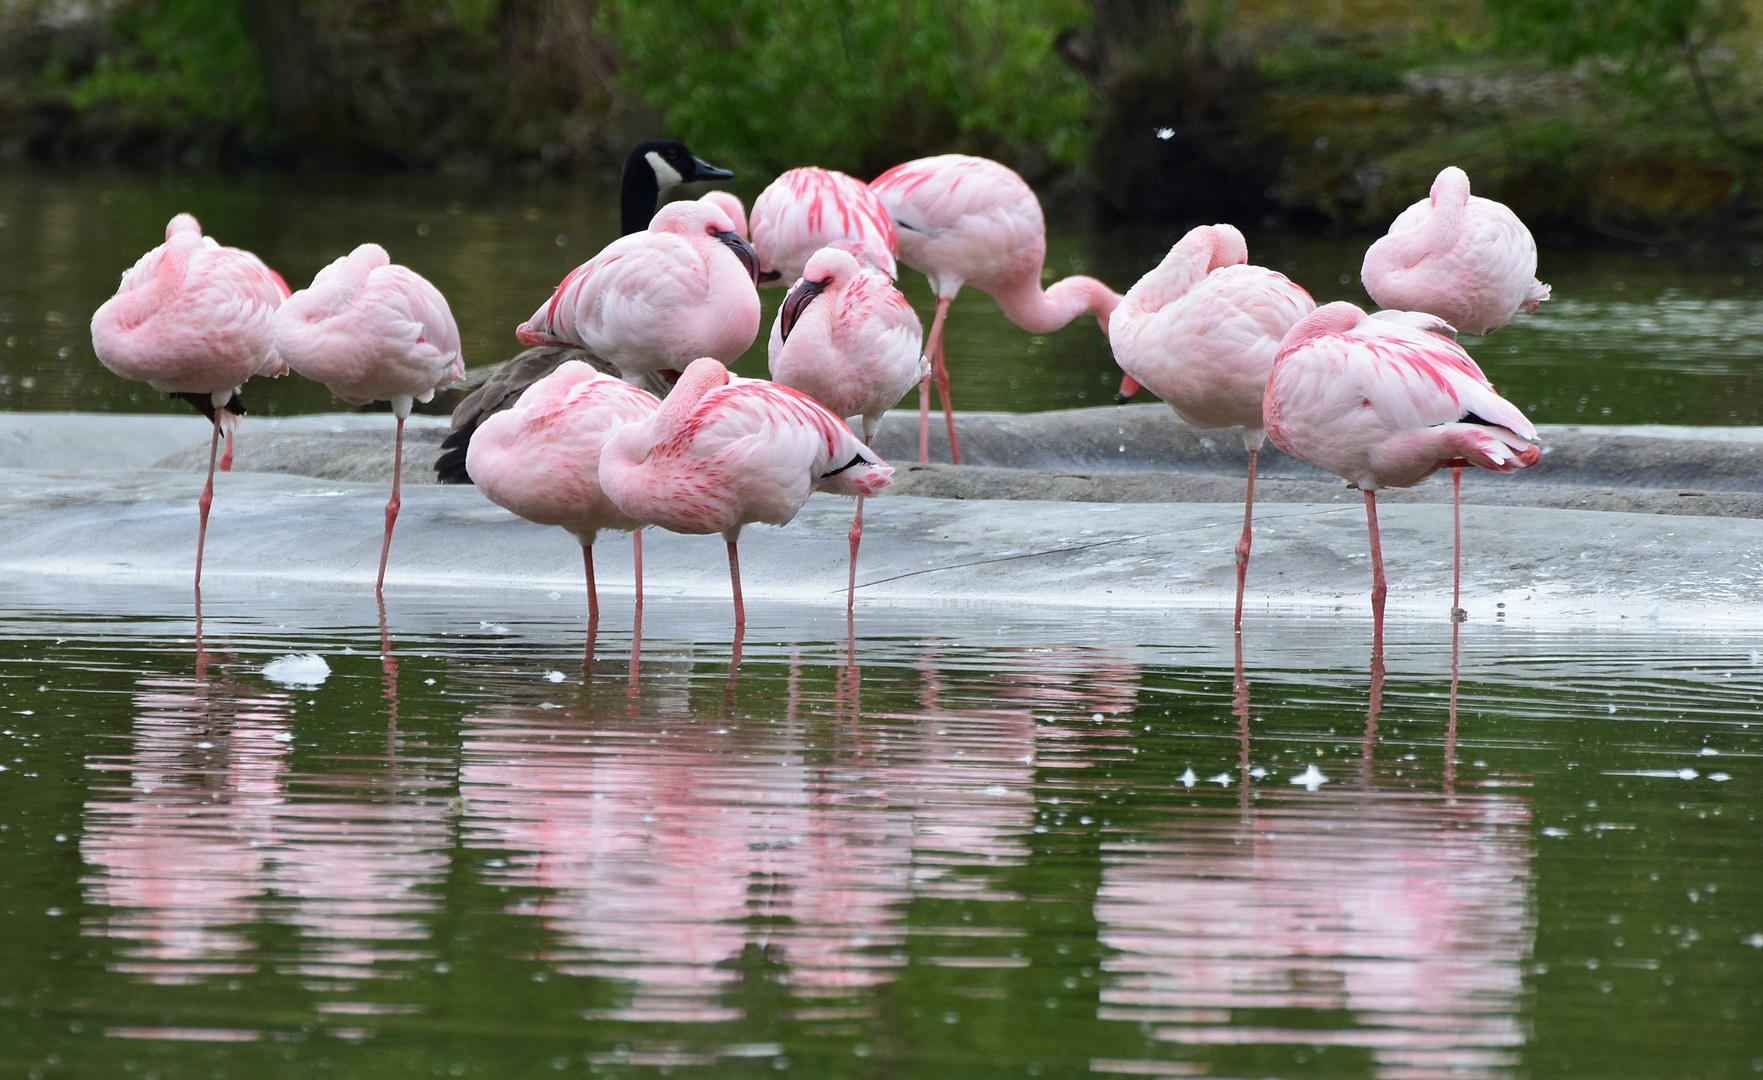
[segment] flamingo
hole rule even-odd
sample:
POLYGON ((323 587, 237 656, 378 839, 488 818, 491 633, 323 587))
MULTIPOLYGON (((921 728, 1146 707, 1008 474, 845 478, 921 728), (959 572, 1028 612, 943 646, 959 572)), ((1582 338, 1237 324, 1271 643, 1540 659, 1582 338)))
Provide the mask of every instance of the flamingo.
POLYGON ((760 522, 782 526, 792 520, 814 490, 859 496, 875 494, 889 485, 893 470, 863 446, 841 420, 805 394, 773 382, 733 378, 721 362, 709 357, 693 360, 663 404, 648 420, 623 427, 605 442, 600 463, 600 487, 624 514, 684 534, 721 533, 727 545, 737 636, 745 623, 736 542, 743 525, 760 522))
POLYGON ((787 284, 801 277, 808 260, 821 248, 843 244, 859 261, 893 279, 897 277, 896 257, 900 246, 890 213, 870 186, 844 173, 815 167, 788 170, 773 181, 757 198, 752 209, 750 237, 760 258, 760 284, 787 284))
POLYGON ((1531 313, 1550 298, 1551 288, 1536 279, 1537 251, 1534 239, 1519 218, 1502 203, 1470 195, 1470 180, 1462 169, 1452 166, 1440 171, 1431 188, 1429 199, 1414 203, 1393 221, 1388 234, 1374 242, 1366 252, 1360 279, 1373 300, 1383 308, 1432 313, 1464 334, 1485 335, 1499 329, 1520 312, 1531 313))
POLYGON ((282 278, 253 253, 222 245, 203 235, 196 217, 180 212, 165 226, 165 242, 146 253, 124 274, 117 293, 97 309, 91 320, 92 347, 103 366, 125 379, 145 381, 154 388, 188 401, 213 423, 207 480, 199 501, 199 527, 194 584, 199 597, 206 527, 212 502, 217 449, 224 429, 227 449, 219 464, 222 471, 230 470, 235 430, 245 411, 240 395, 241 386, 253 375, 276 377, 288 370, 273 343, 271 319, 290 292, 282 278))
POLYGON ((622 176, 621 193, 621 234, 626 235, 643 231, 654 214, 661 192, 684 183, 709 180, 733 179, 733 173, 702 161, 681 143, 670 140, 650 140, 637 145, 627 157, 622 176))
POLYGON ((733 232, 751 241, 747 214, 739 197, 725 190, 712 190, 704 194, 699 201, 712 204, 723 210, 733 225, 733 232))
POLYGON ((760 307, 755 285, 758 262, 750 244, 734 230, 734 224, 720 207, 700 200, 670 203, 656 214, 648 231, 620 238, 566 276, 546 303, 515 331, 525 345, 572 344, 585 348, 615 366, 628 381, 656 371, 667 374, 682 370, 691 359, 708 356, 732 363, 752 344, 758 333, 760 307))
MULTIPOLYGON (((1032 189, 1012 169, 989 159, 952 154, 909 161, 887 171, 870 184, 897 226, 900 260, 926 274, 938 301, 927 345, 947 422, 953 463, 960 463, 943 353, 943 327, 949 305, 966 283, 994 297, 1009 320, 1032 333, 1052 333, 1086 312, 1094 315, 1106 335, 1110 315, 1122 298, 1096 278, 1081 275, 1064 278, 1043 291, 1040 280, 1045 256, 1045 226, 1041 207, 1032 189)), ((929 378, 920 383, 920 462, 928 457, 929 378)))
MULTIPOLYGON (((860 416, 863 445, 870 446, 880 417, 927 375, 928 363, 922 352, 923 326, 907 301, 882 272, 865 268, 852 253, 831 246, 814 253, 780 308, 769 340, 769 369, 774 381, 808 395, 837 416, 860 416)), ((855 517, 849 535, 851 550, 848 610, 854 605, 855 562, 862 531, 863 496, 859 495, 855 517)))
POLYGON ((1541 458, 1534 427, 1518 408, 1498 395, 1470 356, 1448 335, 1449 326, 1423 313, 1383 312, 1370 316, 1352 303, 1336 302, 1322 306, 1298 322, 1281 342, 1262 404, 1267 433, 1278 448, 1336 474, 1364 492, 1373 569, 1372 601, 1376 646, 1380 649, 1386 589, 1374 497, 1379 488, 1412 486, 1442 467, 1479 467, 1506 474, 1535 464, 1541 458))
POLYGON ((1202 428, 1241 426, 1249 460, 1243 531, 1235 549, 1237 577, 1235 628, 1240 634, 1245 578, 1252 540, 1252 513, 1257 457, 1266 435, 1262 420, 1262 398, 1282 337, 1316 306, 1307 292, 1278 272, 1247 264, 1247 243, 1237 228, 1224 224, 1193 228, 1174 246, 1159 265, 1133 285, 1113 313, 1108 330, 1110 345, 1127 378, 1146 385, 1186 422, 1202 428))
POLYGON ((512 408, 487 417, 470 444, 467 464, 477 486, 488 499, 537 524, 561 526, 577 538, 583 551, 591 629, 599 615, 592 548, 599 529, 632 531, 636 577, 636 604, 642 605, 641 523, 622 513, 598 487, 599 464, 604 441, 621 426, 647 419, 659 406, 658 398, 578 360, 568 360, 525 390, 512 408))
POLYGON ((464 366, 460 335, 445 298, 430 282, 406 267, 391 263, 386 250, 368 242, 320 270, 309 287, 295 294, 278 310, 274 324, 275 347, 297 373, 324 384, 341 399, 358 406, 375 400, 389 400, 397 422, 392 491, 386 507, 384 534, 375 591, 381 597, 390 544, 400 504, 403 428, 415 401, 430 401, 436 390, 461 378, 464 366))

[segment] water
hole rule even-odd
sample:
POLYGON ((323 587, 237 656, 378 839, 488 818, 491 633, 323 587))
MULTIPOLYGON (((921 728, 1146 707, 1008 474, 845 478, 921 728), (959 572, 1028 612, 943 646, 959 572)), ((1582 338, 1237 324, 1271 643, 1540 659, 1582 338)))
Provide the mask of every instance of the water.
MULTIPOLYGON (((511 330, 544 300, 561 277, 616 236, 617 212, 612 192, 575 184, 501 186, 430 177, 165 177, 119 172, 10 172, 0 177, 0 409, 162 412, 187 408, 102 370, 91 353, 87 321, 139 254, 159 241, 170 215, 189 209, 222 241, 255 249, 299 288, 325 263, 370 238, 434 281, 448 297, 460 324, 468 363, 493 363, 519 351, 511 330)), ((1558 299, 1486 340, 1464 340, 1499 388, 1540 422, 1731 424, 1763 423, 1763 293, 1763 253, 1681 259, 1630 247, 1556 246, 1543 250, 1541 273, 1558 299)), ((1108 403, 1118 378, 1105 342, 1087 318, 1056 334, 1034 337, 1010 325, 987 297, 969 288, 956 301, 946 332, 954 400, 960 408, 1029 411, 1108 403)), ((1097 232, 1055 221, 1049 241, 1049 273, 1091 272, 1122 291, 1155 263, 1186 226, 1130 227, 1097 232)), ((1321 300, 1368 302, 1355 278, 1368 236, 1330 238, 1250 232, 1252 258, 1290 274, 1321 300)), ((291 378, 252 386, 247 401, 265 414, 319 412, 342 407, 321 386, 291 378)), ((907 270, 903 287, 928 325, 933 305, 922 275, 907 270)), ((735 370, 763 376, 766 332, 735 370)), ((763 291, 767 330, 784 290, 763 291)))
POLYGON ((848 642, 842 618, 762 604, 734 667, 720 605, 652 602, 634 672, 627 612, 609 615, 584 678, 579 598, 393 598, 387 639, 360 597, 244 595, 209 602, 200 645, 182 597, 148 590, 66 592, 12 583, 0 622, 0 1075, 25 1077, 600 1076, 1738 1077, 1763 1069, 1763 879, 1756 874, 1763 677, 1750 638, 1572 635, 1468 623, 1453 698, 1449 628, 1395 623, 1386 681, 1373 681, 1359 623, 1289 617, 1251 622, 1239 685, 1225 619, 870 609, 848 642))

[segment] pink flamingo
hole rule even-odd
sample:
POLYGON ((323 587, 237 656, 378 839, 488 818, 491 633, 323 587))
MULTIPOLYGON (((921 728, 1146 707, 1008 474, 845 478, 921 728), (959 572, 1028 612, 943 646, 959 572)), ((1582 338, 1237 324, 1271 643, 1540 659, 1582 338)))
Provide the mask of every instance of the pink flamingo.
POLYGON ((1428 199, 1411 204, 1392 224, 1388 234, 1374 242, 1367 252, 1360 272, 1365 289, 1379 306, 1390 309, 1431 313, 1461 332, 1483 336, 1500 328, 1520 312, 1531 313, 1550 297, 1551 288, 1536 279, 1537 249, 1532 235, 1516 215, 1502 203, 1471 195, 1469 179, 1462 169, 1452 166, 1438 173, 1428 199))
POLYGON ((1224 224, 1195 227, 1172 248, 1160 265, 1136 282, 1113 313, 1108 330, 1110 344, 1127 380, 1145 384, 1186 422, 1202 428, 1241 426, 1249 458, 1243 532, 1235 550, 1237 581, 1235 627, 1240 633, 1245 579, 1252 540, 1252 509, 1258 451, 1266 438, 1262 420, 1262 398, 1280 341, 1296 322, 1316 308, 1308 293, 1278 272, 1247 264, 1247 244, 1238 229, 1224 224))
POLYGON ((608 439, 601 454, 600 485, 626 515, 684 534, 720 533, 726 541, 738 634, 745 626, 736 541, 742 526, 757 522, 782 526, 792 520, 814 490, 859 496, 874 494, 888 486, 893 469, 868 452, 841 420, 805 394, 773 382, 732 378, 723 364, 712 358, 693 360, 661 407, 646 421, 625 426, 608 439))
MULTIPOLYGON (((1043 291, 1041 281, 1046 246, 1043 211, 1032 189, 1012 169, 988 159, 952 154, 915 160, 892 168, 871 183, 898 228, 900 260, 926 274, 938 300, 927 345, 946 419, 953 463, 960 463, 943 353, 943 326, 949 306, 964 284, 971 284, 994 298, 1010 321, 1032 333, 1054 333, 1085 312, 1095 315, 1105 335, 1110 315, 1122 298, 1095 278, 1080 275, 1064 278, 1043 291)), ((920 383, 920 462, 928 457, 929 378, 920 383)))
POLYGON ((436 390, 461 378, 464 364, 459 332, 444 296, 429 281, 404 266, 391 264, 386 250, 368 242, 320 270, 309 287, 293 295, 278 311, 274 325, 276 347, 296 373, 324 384, 343 401, 358 405, 377 400, 389 400, 397 422, 392 492, 386 507, 384 533, 375 594, 381 596, 393 529, 401 504, 402 434, 414 401, 430 401, 436 390))
POLYGON ((515 330, 523 345, 570 344, 581 346, 614 365, 629 381, 653 372, 675 373, 696 357, 710 356, 731 364, 755 341, 761 309, 755 287, 758 262, 751 245, 736 232, 734 223, 719 206, 700 200, 672 202, 656 213, 648 231, 622 236, 564 278, 547 302, 515 330))
POLYGON ((1479 467, 1506 474, 1533 465, 1541 458, 1534 427, 1518 408, 1498 395, 1474 361, 1456 342, 1438 331, 1450 328, 1423 313, 1383 312, 1369 316, 1353 304, 1340 302, 1323 305, 1297 323, 1280 343, 1262 409, 1268 435, 1283 450, 1340 476, 1364 492, 1374 576, 1372 596, 1376 639, 1380 645, 1386 591, 1375 505, 1376 489, 1412 486, 1442 467, 1479 467))
POLYGON ((751 238, 760 259, 761 284, 788 284, 802 276, 808 260, 822 247, 842 246, 864 264, 895 279, 899 243, 889 211, 869 185, 844 173, 811 166, 788 170, 773 181, 754 202, 751 219, 751 238))
POLYGON ((730 192, 722 190, 712 190, 701 196, 699 201, 714 205, 721 209, 729 218, 735 233, 744 238, 751 239, 746 211, 739 197, 730 192))
POLYGON ((205 238, 195 217, 181 212, 166 225, 165 242, 146 253, 123 276, 117 293, 97 309, 90 322, 94 351, 106 368, 126 379, 145 381, 153 388, 187 400, 214 423, 208 473, 199 504, 199 529, 194 584, 199 595, 206 527, 212 502, 216 452, 224 429, 226 449, 218 464, 223 472, 231 468, 235 430, 244 412, 239 390, 252 375, 279 376, 288 369, 272 343, 272 316, 289 294, 285 281, 254 254, 205 238))
MULTIPOLYGON (((860 416, 864 446, 871 445, 879 419, 928 373, 928 363, 922 352, 923 327, 910 305, 882 272, 864 268, 853 254, 831 246, 814 253, 780 308, 769 340, 769 370, 775 382, 805 393, 838 417, 860 416)), ((863 496, 858 495, 856 515, 850 531, 851 573, 848 585, 848 611, 854 603, 855 562, 862 531, 863 496)))
POLYGON ((649 418, 659 406, 658 398, 579 361, 568 361, 524 391, 513 408, 493 414, 480 425, 469 446, 467 467, 477 487, 492 501, 535 523, 562 527, 578 538, 583 554, 591 626, 599 617, 592 548, 598 530, 615 529, 633 532, 637 605, 642 603, 641 523, 622 513, 600 489, 598 478, 602 446, 615 429, 649 418))

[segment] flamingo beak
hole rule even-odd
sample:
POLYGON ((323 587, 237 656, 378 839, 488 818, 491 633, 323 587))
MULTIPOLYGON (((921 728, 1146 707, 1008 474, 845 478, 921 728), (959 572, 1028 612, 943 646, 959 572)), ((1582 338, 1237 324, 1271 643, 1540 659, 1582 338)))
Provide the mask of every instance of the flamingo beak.
POLYGON ((693 156, 693 170, 691 175, 683 177, 683 182, 691 182, 707 180, 719 180, 732 179, 735 175, 730 171, 712 165, 693 156))
POLYGON ((801 280, 791 290, 781 305, 779 317, 781 336, 785 342, 805 308, 831 284, 831 277, 818 281, 801 280))
POLYGON ((759 259, 752 245, 737 233, 730 231, 713 231, 711 235, 720 242, 729 247, 740 260, 755 284, 759 282, 759 259))
POLYGON ((1140 384, 1129 375, 1123 375, 1119 389, 1115 399, 1117 403, 1123 405, 1129 402, 1140 388, 1140 384))

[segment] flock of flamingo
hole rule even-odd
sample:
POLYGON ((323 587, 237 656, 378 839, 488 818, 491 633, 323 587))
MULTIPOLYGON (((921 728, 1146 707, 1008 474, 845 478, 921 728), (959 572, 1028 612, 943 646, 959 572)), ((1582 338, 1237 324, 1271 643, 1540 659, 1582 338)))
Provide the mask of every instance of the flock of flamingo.
MULTIPOLYGON (((1441 468, 1515 471, 1539 460, 1535 429, 1519 409, 1498 395, 1455 334, 1487 334, 1547 299, 1531 234, 1505 205, 1472 195, 1465 172, 1450 166, 1366 253, 1361 278, 1379 312, 1340 302, 1320 306, 1284 274, 1249 264, 1245 237, 1228 223, 1193 228, 1123 296, 1093 277, 1070 276, 1043 288, 1045 221, 1033 189, 999 162, 954 154, 909 161, 867 182, 812 166, 783 173, 746 209, 725 191, 655 207, 661 192, 680 183, 731 178, 676 142, 652 141, 633 149, 624 172, 623 235, 569 274, 515 333, 527 347, 459 405, 437 471, 443 481, 474 482, 487 497, 524 518, 570 531, 583 548, 591 626, 599 615, 591 549, 601 529, 633 532, 638 607, 642 604, 641 530, 647 526, 726 539, 737 633, 745 624, 736 540, 748 523, 788 524, 815 490, 856 496, 847 602, 852 602, 864 498, 889 486, 892 469, 869 449, 880 417, 919 386, 919 461, 927 460, 931 381, 937 384, 954 464, 961 463, 942 344, 948 307, 965 284, 987 292, 1017 326, 1052 333, 1086 312, 1096 317, 1124 374, 1119 401, 1145 387, 1199 428, 1241 427, 1249 458, 1243 533, 1236 547, 1238 635, 1251 542, 1256 455, 1264 440, 1336 474, 1364 492, 1374 577, 1372 605, 1380 642, 1386 592, 1374 493, 1414 485, 1441 468), (768 380, 733 377, 727 367, 756 341, 761 319, 757 287, 789 285, 770 332, 768 380), (896 286, 897 261, 925 273, 937 299, 929 335, 896 286)), ((198 593, 217 451, 228 469, 246 380, 294 370, 353 404, 390 401, 398 433, 375 595, 381 594, 400 497, 403 425, 413 406, 463 377, 461 338, 444 297, 432 284, 369 242, 320 270, 309 287, 294 293, 258 256, 205 237, 193 216, 180 213, 91 319, 95 353, 112 372, 188 400, 214 422, 200 513, 195 582, 198 593)))

